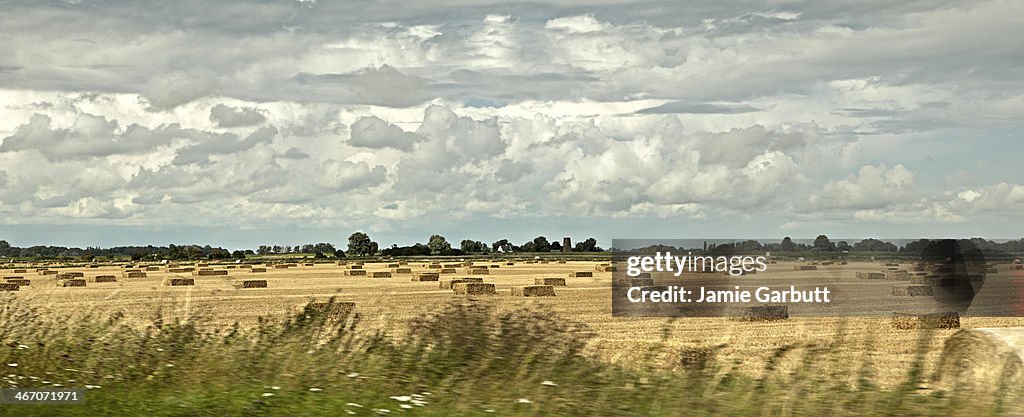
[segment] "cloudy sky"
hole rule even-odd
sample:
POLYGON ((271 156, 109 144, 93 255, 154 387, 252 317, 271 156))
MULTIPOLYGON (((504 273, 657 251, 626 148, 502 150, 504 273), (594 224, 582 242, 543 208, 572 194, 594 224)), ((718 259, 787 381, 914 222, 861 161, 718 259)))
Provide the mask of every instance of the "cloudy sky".
POLYGON ((239 248, 266 243, 343 242, 352 231, 364 230, 383 245, 413 243, 439 232, 453 241, 595 236, 605 246, 614 238, 755 238, 832 236, 857 237, 978 236, 1015 239, 1024 236, 1024 41, 1024 2, 1014 1, 714 1, 556 1, 450 0, 425 2, 308 0, 135 2, 78 0, 74 1, 0 1, 0 238, 15 244, 103 245, 195 242, 239 248))

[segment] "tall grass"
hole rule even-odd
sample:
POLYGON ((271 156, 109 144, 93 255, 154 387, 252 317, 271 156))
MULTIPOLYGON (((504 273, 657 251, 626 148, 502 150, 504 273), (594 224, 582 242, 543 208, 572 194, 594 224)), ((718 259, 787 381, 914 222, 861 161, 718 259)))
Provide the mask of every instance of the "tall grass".
POLYGON ((835 367, 836 352, 844 343, 841 329, 832 344, 810 348, 796 345, 780 349, 758 377, 733 372, 735 363, 715 358, 714 349, 683 353, 684 371, 668 372, 655 367, 620 367, 597 361, 582 353, 591 335, 585 327, 539 309, 500 313, 473 303, 451 304, 413 322, 406 337, 394 339, 385 334, 361 329, 357 313, 337 318, 326 308, 310 304, 301 313, 283 320, 262 320, 253 328, 216 329, 195 317, 188 321, 166 320, 159 315, 142 327, 127 324, 124 317, 89 317, 68 321, 20 304, 12 296, 0 311, 0 354, 5 368, 0 377, 0 387, 88 387, 85 405, 0 405, 0 415, 121 416, 315 416, 359 415, 674 416, 732 415, 800 416, 841 415, 979 415, 1012 414, 1011 405, 920 390, 923 354, 908 372, 905 384, 884 391, 862 364, 835 367), (784 357, 798 366, 782 366, 784 357))

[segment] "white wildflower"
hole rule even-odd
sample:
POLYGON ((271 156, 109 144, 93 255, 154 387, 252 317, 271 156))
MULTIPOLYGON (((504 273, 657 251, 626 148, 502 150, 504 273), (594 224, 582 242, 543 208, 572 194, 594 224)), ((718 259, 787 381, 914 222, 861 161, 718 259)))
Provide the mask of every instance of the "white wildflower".
POLYGON ((546 380, 541 383, 541 384, 547 386, 556 386, 558 385, 554 382, 549 380, 546 380))
POLYGON ((322 389, 314 387, 308 389, 310 390, 308 391, 313 392, 318 392, 322 391, 322 389))
POLYGON ((517 401, 517 403, 522 404, 531 404, 532 402, 531 400, 524 398, 519 398, 517 401))

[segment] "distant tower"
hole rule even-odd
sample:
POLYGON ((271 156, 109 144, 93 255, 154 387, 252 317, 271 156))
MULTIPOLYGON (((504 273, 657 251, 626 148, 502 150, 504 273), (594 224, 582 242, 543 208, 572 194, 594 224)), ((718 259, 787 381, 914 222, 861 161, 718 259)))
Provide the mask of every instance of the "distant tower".
POLYGON ((571 238, 569 237, 563 237, 562 248, 562 253, 566 253, 570 252, 571 248, 571 238))

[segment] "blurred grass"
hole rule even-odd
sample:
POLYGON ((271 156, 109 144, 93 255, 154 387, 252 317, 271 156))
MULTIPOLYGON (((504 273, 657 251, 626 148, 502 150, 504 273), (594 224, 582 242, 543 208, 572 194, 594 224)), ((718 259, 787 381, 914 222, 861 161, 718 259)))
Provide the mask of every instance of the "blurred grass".
MULTIPOLYGON (((581 354, 591 335, 585 327, 541 310, 520 310, 501 314, 479 304, 451 304, 413 322, 408 336, 396 341, 385 334, 360 329, 358 314, 331 315, 332 306, 307 305, 303 312, 283 320, 262 319, 256 327, 213 330, 199 318, 184 322, 155 317, 143 328, 128 325, 122 316, 80 318, 68 321, 20 303, 11 296, 0 311, 0 354, 3 365, 0 387, 97 386, 86 392, 86 405, 0 405, 1 416, 287 416, 386 415, 637 416, 733 416, 994 415, 1020 414, 1020 409, 997 398, 968 397, 924 389, 928 377, 922 373, 924 342, 903 383, 892 389, 881 389, 867 365, 874 340, 865 345, 864 362, 837 364, 835 351, 845 344, 842 325, 829 345, 781 347, 756 376, 737 373, 736 362, 715 358, 715 346, 683 353, 684 371, 667 372, 655 366, 619 367, 581 354)), ((667 347, 662 345, 646 353, 649 363, 667 347)))

